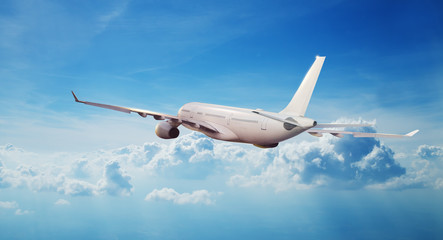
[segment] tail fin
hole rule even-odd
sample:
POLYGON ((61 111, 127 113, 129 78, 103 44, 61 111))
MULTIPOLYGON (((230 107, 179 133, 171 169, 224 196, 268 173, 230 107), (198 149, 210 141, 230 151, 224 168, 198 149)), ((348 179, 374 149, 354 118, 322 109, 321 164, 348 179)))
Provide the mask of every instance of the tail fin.
POLYGON ((326 57, 317 56, 315 61, 305 76, 303 80, 291 101, 280 113, 297 116, 304 116, 312 94, 323 64, 326 57))

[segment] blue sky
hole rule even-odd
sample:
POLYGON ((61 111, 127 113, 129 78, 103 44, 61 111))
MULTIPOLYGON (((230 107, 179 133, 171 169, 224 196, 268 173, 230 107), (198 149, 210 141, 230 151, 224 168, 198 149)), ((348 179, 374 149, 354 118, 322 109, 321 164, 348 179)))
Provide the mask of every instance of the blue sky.
POLYGON ((0 5, 0 174, 0 230, 2 238, 33 239, 147 239, 245 238, 266 239, 356 239, 435 239, 443 233, 443 150, 442 131, 443 7, 439 1, 161 1, 6 1, 0 5), (75 104, 69 91, 74 90, 81 99, 146 109, 173 114, 185 103, 193 101, 278 111, 289 101, 317 54, 327 57, 306 115, 320 122, 376 121, 379 132, 405 133, 418 128, 421 132, 410 139, 364 139, 324 137, 318 138, 304 134, 280 144, 278 148, 265 150, 242 144, 219 142, 184 129, 177 140, 158 139, 154 132, 156 120, 75 104))

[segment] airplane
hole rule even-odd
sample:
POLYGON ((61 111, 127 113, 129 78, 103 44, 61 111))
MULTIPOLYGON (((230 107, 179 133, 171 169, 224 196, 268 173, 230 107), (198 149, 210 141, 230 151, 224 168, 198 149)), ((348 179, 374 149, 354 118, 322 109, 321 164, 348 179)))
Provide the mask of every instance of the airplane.
POLYGON ((412 137, 420 130, 415 130, 404 135, 380 133, 353 132, 335 129, 341 128, 373 126, 371 124, 318 123, 314 120, 304 116, 325 59, 325 56, 317 56, 313 64, 307 73, 292 99, 286 107, 278 113, 274 112, 265 111, 261 109, 249 109, 195 102, 187 103, 180 108, 176 116, 141 109, 124 107, 84 101, 79 100, 72 90, 71 92, 76 102, 103 108, 129 113, 133 112, 138 114, 142 117, 152 116, 156 120, 161 120, 155 128, 155 132, 158 137, 165 139, 173 139, 178 137, 180 133, 178 127, 181 125, 191 130, 200 132, 211 138, 231 142, 247 143, 262 148, 272 148, 277 147, 279 143, 305 132, 317 137, 321 137, 325 134, 330 134, 336 137, 342 138, 346 133, 355 137, 378 137, 395 138, 412 137))

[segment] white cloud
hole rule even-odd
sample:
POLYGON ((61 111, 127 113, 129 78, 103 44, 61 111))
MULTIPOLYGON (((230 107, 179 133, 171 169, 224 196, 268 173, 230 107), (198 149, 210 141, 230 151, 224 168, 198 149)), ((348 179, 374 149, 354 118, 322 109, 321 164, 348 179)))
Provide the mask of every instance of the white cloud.
POLYGON ((83 181, 61 177, 63 179, 60 184, 57 188, 57 192, 67 195, 74 196, 89 196, 96 195, 96 187, 95 185, 85 181, 83 181))
POLYGON ((417 153, 421 158, 430 160, 443 159, 443 147, 437 146, 422 145, 418 147, 417 153))
POLYGON ((72 204, 68 201, 64 199, 59 199, 53 204, 58 205, 69 205, 72 204))
POLYGON ((9 171, 4 169, 6 168, 4 168, 2 163, 0 160, 0 188, 5 188, 10 187, 10 183, 9 183, 6 178, 5 180, 6 174, 7 171, 9 171))
POLYGON ((113 161, 107 163, 104 170, 103 177, 98 183, 98 191, 101 192, 107 193, 111 195, 125 195, 127 196, 131 194, 133 190, 133 186, 130 183, 131 177, 123 173, 118 162, 113 161))
POLYGON ((13 209, 18 208, 18 206, 17 202, 13 201, 0 201, 0 208, 13 209))
POLYGON ((73 176, 77 177, 78 178, 86 178, 90 177, 91 173, 90 174, 90 169, 88 165, 88 161, 85 159, 82 159, 78 160, 73 164, 71 172, 72 172, 73 176))
POLYGON ((435 181, 434 186, 437 190, 438 189, 443 189, 443 178, 439 178, 435 181))
POLYGON ((211 199, 215 194, 211 193, 206 190, 197 190, 190 193, 184 193, 180 194, 171 188, 163 188, 159 190, 157 189, 154 190, 145 197, 145 201, 172 201, 173 203, 181 205, 186 204, 201 204, 210 205, 215 203, 215 200, 211 199))
MULTIPOLYGON (((110 158, 109 153, 105 154, 102 152, 95 152, 84 155, 80 160, 74 160, 72 164, 64 159, 59 160, 60 157, 70 157, 62 154, 56 154, 48 157, 57 159, 60 165, 50 164, 38 164, 42 161, 34 161, 33 165, 28 165, 20 164, 14 169, 5 167, 0 161, 0 188, 27 188, 32 191, 39 192, 43 191, 56 192, 66 195, 77 196, 91 196, 100 194, 121 195, 129 195, 132 191, 132 186, 129 182, 131 177, 123 173, 118 163, 114 161, 110 161, 103 166, 104 160, 99 156, 103 155, 110 158), (103 171, 102 176, 98 171, 103 171), (96 177, 96 181, 91 177, 96 177)), ((12 165, 22 162, 29 162, 30 156, 35 159, 36 154, 31 154, 23 150, 17 151, 10 145, 0 147, 0 156, 12 165), (9 154, 12 150, 15 154, 9 154)), ((46 159, 41 160, 47 162, 53 161, 46 159)), ((67 160, 78 159, 76 157, 67 160)), ((118 159, 118 155, 113 157, 118 159)), ((38 160, 43 157, 37 157, 38 160)))
POLYGON ((420 145, 415 153, 421 158, 413 160, 405 175, 388 180, 384 183, 376 184, 369 187, 379 189, 387 189, 394 190, 412 188, 430 188, 439 189, 443 188, 443 181, 441 177, 443 174, 443 160, 442 147, 438 146, 420 145))
POLYGON ((32 213, 32 211, 27 210, 23 210, 19 208, 19 204, 15 201, 0 201, 0 208, 11 209, 16 209, 15 211, 15 215, 24 215, 32 213))
MULTIPOLYGON (((299 143, 283 143, 277 148, 268 152, 268 159, 259 161, 263 163, 257 167, 262 169, 254 173, 248 172, 238 172, 231 177, 228 182, 230 185, 246 187, 255 186, 270 186, 274 188, 278 191, 287 190, 293 188, 302 189, 323 186, 328 186, 334 188, 362 188, 372 184, 381 183, 393 178, 404 175, 406 171, 394 158, 394 152, 388 147, 376 139, 355 138, 347 136, 341 139, 330 136, 325 136, 310 142, 303 141, 299 143)), ((364 128, 359 130, 371 131, 375 131, 371 128, 364 128)))
POLYGON ((32 211, 26 210, 18 209, 15 211, 15 215, 25 215, 33 213, 32 211))

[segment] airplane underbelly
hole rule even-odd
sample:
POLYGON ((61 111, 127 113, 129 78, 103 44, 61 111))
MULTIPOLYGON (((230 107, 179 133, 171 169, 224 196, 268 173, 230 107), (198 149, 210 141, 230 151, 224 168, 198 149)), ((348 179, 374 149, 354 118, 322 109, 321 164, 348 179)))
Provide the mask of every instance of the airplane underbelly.
POLYGON ((235 142, 241 142, 236 134, 229 129, 221 125, 216 124, 212 123, 212 124, 218 131, 216 132, 212 131, 202 128, 196 128, 195 126, 187 124, 181 124, 185 127, 191 130, 200 132, 204 134, 209 137, 219 140, 235 142))

